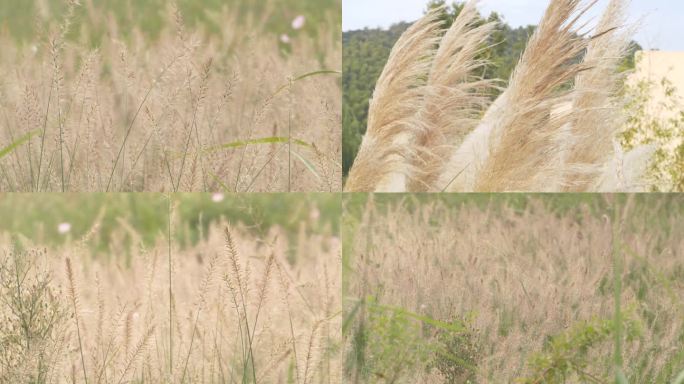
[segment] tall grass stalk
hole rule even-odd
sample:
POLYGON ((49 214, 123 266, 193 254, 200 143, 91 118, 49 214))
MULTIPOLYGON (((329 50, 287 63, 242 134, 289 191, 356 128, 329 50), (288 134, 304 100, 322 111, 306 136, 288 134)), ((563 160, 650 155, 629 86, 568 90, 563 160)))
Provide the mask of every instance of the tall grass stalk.
POLYGON ((54 87, 50 86, 47 102, 46 110, 45 115, 43 121, 43 126, 41 138, 39 159, 38 163, 37 174, 35 192, 40 192, 40 179, 43 162, 43 159, 45 147, 45 141, 47 130, 47 122, 49 114, 53 88, 54 87))
POLYGON ((81 362, 81 364, 83 371, 84 380, 86 384, 88 383, 87 377, 85 361, 83 350, 83 344, 81 334, 79 301, 77 288, 70 258, 66 258, 66 265, 67 277, 69 284, 69 295, 74 315, 74 320, 77 332, 77 337, 81 362))
POLYGON ((131 121, 126 131, 121 145, 120 145, 109 176, 106 187, 105 192, 109 192, 111 185, 118 163, 120 160, 128 139, 131 133, 137 118, 139 114, 149 97, 151 93, 157 84, 163 77, 166 71, 170 69, 179 57, 180 56, 176 56, 163 68, 161 72, 152 82, 148 88, 131 121))
POLYGON ((168 272, 168 289, 169 311, 168 315, 169 327, 169 369, 168 373, 169 379, 173 384, 173 315, 172 317, 173 309, 173 280, 172 257, 172 214, 173 210, 172 203, 172 198, 170 194, 165 197, 168 199, 168 211, 167 242, 168 256, 167 260, 168 272))
POLYGON ((620 220, 618 207, 619 205, 617 201, 613 199, 613 217, 611 221, 612 241, 613 275, 614 315, 614 346, 613 359, 615 374, 615 380, 616 384, 626 384, 626 379, 623 370, 622 343, 623 333, 623 323, 621 303, 622 299, 622 286, 623 260, 621 255, 620 220))
POLYGON ((289 105, 288 116, 288 140, 287 144, 288 148, 288 192, 291 192, 291 173, 292 165, 291 160, 292 150, 291 146, 292 142, 292 133, 291 135, 292 127, 292 95, 291 84, 290 86, 290 95, 289 99, 290 99, 289 105))

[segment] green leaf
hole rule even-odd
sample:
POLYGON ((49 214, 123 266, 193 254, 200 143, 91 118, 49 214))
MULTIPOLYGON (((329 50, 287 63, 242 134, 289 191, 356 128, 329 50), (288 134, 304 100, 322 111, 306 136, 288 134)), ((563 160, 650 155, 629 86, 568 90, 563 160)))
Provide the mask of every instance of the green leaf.
POLYGON ((478 370, 477 366, 471 363, 455 354, 454 354, 443 348, 441 352, 441 357, 454 363, 473 372, 477 372, 478 370))
POLYGON ((24 135, 0 150, 0 158, 2 158, 10 153, 22 145, 27 142, 35 135, 39 132, 39 130, 35 130, 24 135))

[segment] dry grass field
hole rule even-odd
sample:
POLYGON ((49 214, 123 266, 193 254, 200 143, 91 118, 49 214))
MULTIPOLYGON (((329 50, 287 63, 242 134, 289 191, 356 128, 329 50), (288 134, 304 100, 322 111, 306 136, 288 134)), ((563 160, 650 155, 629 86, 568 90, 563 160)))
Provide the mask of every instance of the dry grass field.
POLYGON ((343 290, 345 297, 345 378, 352 383, 677 383, 684 379, 684 322, 684 254, 681 195, 606 196, 578 196, 573 204, 564 205, 569 197, 553 195, 509 198, 500 195, 469 197, 393 197, 381 195, 353 208, 349 198, 343 220, 344 258, 343 290))
POLYGON ((215 191, 238 192, 279 191, 340 191, 340 119, 341 99, 339 83, 341 48, 335 31, 340 5, 318 10, 315 28, 292 8, 293 20, 283 24, 280 39, 268 22, 279 9, 279 0, 264 2, 258 12, 243 12, 230 5, 207 13, 220 30, 208 33, 209 24, 187 23, 183 12, 170 1, 164 1, 157 10, 164 20, 156 38, 134 25, 121 24, 116 17, 101 10, 98 2, 65 0, 65 11, 57 15, 38 11, 35 36, 27 41, 18 41, 2 27, 0 36, 0 191, 215 191), (103 36, 94 44, 90 27, 103 36))
MULTIPOLYGON (((16 234, 2 234, 0 255, 0 383, 339 383, 341 338, 340 331, 340 244, 337 235, 312 234, 305 228, 294 236, 275 225, 264 236, 256 236, 250 228, 225 222, 214 224, 196 245, 183 247, 161 235, 155 246, 144 246, 141 240, 128 249, 119 239, 135 230, 122 219, 118 234, 113 235, 108 252, 93 254, 86 244, 98 235, 98 222, 85 237, 71 239, 61 246, 46 247, 16 234)), ((180 231, 183 226, 172 219, 171 232, 180 231)), ((69 236, 69 229, 60 227, 60 231, 69 236)))

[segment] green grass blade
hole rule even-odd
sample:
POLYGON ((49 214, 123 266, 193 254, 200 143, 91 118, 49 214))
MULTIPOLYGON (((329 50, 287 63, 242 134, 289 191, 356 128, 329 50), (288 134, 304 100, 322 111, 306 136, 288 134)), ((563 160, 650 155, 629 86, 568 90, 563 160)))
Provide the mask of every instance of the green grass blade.
POLYGON ((349 328, 352 324, 354 319, 362 306, 364 304, 363 300, 358 300, 348 313, 344 316, 342 327, 342 331, 343 335, 347 334, 349 330, 349 328))
POLYGON ((0 159, 7 155, 11 153, 19 147, 27 142, 35 135, 40 131, 38 130, 34 130, 22 136, 16 140, 0 150, 0 159))
POLYGON ((341 71, 333 70, 317 70, 319 71, 310 72, 299 76, 294 79, 294 81, 297 81, 310 77, 325 74, 341 74, 341 71))
POLYGON ((333 70, 319 70, 317 71, 309 72, 298 76, 293 78, 291 81, 286 84, 282 85, 273 93, 272 97, 275 97, 290 86, 290 84, 310 77, 329 74, 341 74, 341 71, 333 70))
MULTIPOLYGON (((288 138, 280 136, 274 136, 272 137, 268 137, 246 140, 241 140, 227 143, 205 148, 203 152, 214 152, 223 149, 231 149, 244 147, 250 145, 273 144, 284 143, 288 143, 288 138)), ((313 148, 313 145, 302 140, 292 138, 292 143, 304 147, 309 148, 313 148)))
POLYGON ((625 376, 622 372, 623 363, 622 350, 623 324, 621 307, 622 285, 623 259, 621 252, 621 242, 619 222, 619 217, 616 203, 614 203, 612 224, 612 247, 613 269, 614 320, 615 327, 614 338, 614 354, 613 358, 616 371, 616 383, 623 384, 620 380, 620 375, 625 376))
POLYGON ((683 371, 679 373, 679 374, 674 380, 672 384, 684 384, 684 369, 683 371))
POLYGON ((297 157, 305 166, 316 178, 320 183, 321 179, 321 178, 319 174, 312 163, 295 150, 293 150, 289 151, 297 157))
POLYGON ((621 368, 618 368, 616 373, 615 384, 629 384, 629 383, 624 373, 621 368))
POLYGON ((207 172, 212 179, 218 184, 220 185, 224 192, 230 193, 231 192, 226 184, 222 181, 220 179, 218 176, 211 172, 207 172))
POLYGON ((398 315, 402 315, 443 330, 459 333, 467 331, 463 325, 456 323, 450 323, 434 319, 430 317, 414 313, 400 307, 378 304, 373 297, 369 296, 366 300, 369 304, 378 309, 393 312, 398 315))

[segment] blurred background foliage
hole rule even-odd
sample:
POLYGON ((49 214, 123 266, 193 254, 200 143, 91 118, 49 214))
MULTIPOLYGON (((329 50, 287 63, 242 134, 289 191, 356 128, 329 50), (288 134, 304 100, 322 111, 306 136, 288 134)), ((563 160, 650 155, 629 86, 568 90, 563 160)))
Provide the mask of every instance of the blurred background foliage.
POLYGON ((147 247, 159 239, 167 239, 170 201, 174 208, 172 232, 175 241, 183 247, 196 244, 202 235, 207 236, 209 226, 225 221, 231 224, 244 226, 259 236, 264 236, 274 225, 286 230, 290 241, 295 241, 301 230, 307 234, 338 235, 341 210, 340 196, 336 194, 301 194, 297 193, 233 195, 213 194, 178 194, 138 193, 134 194, 118 193, 88 193, 79 194, 0 194, 0 233, 0 240, 10 239, 17 243, 24 243, 53 246, 80 240, 99 222, 96 235, 89 240, 89 245, 94 252, 107 252, 112 241, 123 241, 126 248, 136 244, 136 238, 140 238, 147 247), (60 225, 68 224, 70 228, 66 233, 60 233, 60 225))
MULTIPOLYGON (((629 194, 595 194, 573 193, 554 194, 538 193, 511 193, 503 194, 481 193, 459 194, 345 194, 343 199, 344 225, 359 222, 367 209, 370 198, 373 205, 381 214, 400 205, 403 209, 416 212, 426 205, 434 204, 438 205, 443 204, 448 207, 474 206, 484 210, 489 210, 494 214, 504 209, 511 209, 522 215, 537 210, 554 212, 559 217, 571 217, 580 222, 587 212, 594 216, 599 216, 611 211, 611 207, 620 206, 626 202, 629 194)), ((660 228, 664 234, 669 234, 671 230, 669 218, 673 214, 684 214, 683 195, 675 193, 665 194, 654 193, 634 194, 634 206, 630 212, 638 220, 643 220, 655 228, 660 228)))
POLYGON ((684 101, 678 95, 676 87, 664 76, 660 81, 643 79, 628 85, 624 90, 627 101, 625 108, 627 115, 627 122, 624 130, 619 136, 620 143, 626 151, 645 145, 651 145, 656 148, 646 176, 650 183, 652 192, 684 192, 684 101), (651 101, 655 94, 657 103, 651 101))
MULTIPOLYGON (((129 0, 77 0, 82 6, 76 8, 75 21, 69 37, 73 39, 85 40, 96 46, 102 38, 106 37, 108 25, 102 22, 101 18, 111 16, 117 23, 119 31, 123 36, 129 37, 132 29, 138 29, 147 37, 155 39, 168 21, 168 15, 172 5, 177 4, 186 24, 190 27, 199 27, 209 33, 218 34, 229 21, 219 16, 223 14, 237 14, 237 22, 254 29, 254 20, 258 20, 264 31, 259 30, 249 31, 255 33, 265 32, 271 34, 274 41, 279 41, 281 35, 286 34, 292 37, 302 33, 319 41, 320 33, 329 33, 325 40, 339 41, 338 32, 341 27, 341 0, 129 0), (292 26, 292 21, 299 16, 304 16, 305 22, 301 29, 295 30, 292 26), (88 32, 88 36, 80 36, 84 30, 88 32)), ((21 42, 31 42, 37 38, 44 19, 51 21, 61 20, 69 0, 0 0, 0 33, 9 34, 21 42)))
MULTIPOLYGON (((343 48, 343 174, 346 176, 353 163, 367 126, 368 108, 376 82, 382 71, 392 48, 403 32, 410 26, 411 22, 401 21, 386 29, 367 29, 343 32, 343 48)), ((488 15, 481 15, 478 23, 495 22, 497 25, 480 57, 490 62, 481 75, 485 78, 505 80, 500 85, 504 87, 536 27, 532 25, 513 28, 496 11, 488 15)), ((426 11, 438 7, 444 7, 443 20, 445 28, 449 27, 464 7, 464 1, 428 0, 426 4, 426 11)), ((634 68, 634 52, 642 48, 634 41, 630 47, 630 51, 621 66, 622 71, 634 68)), ((493 99, 499 94, 491 94, 493 99)))

